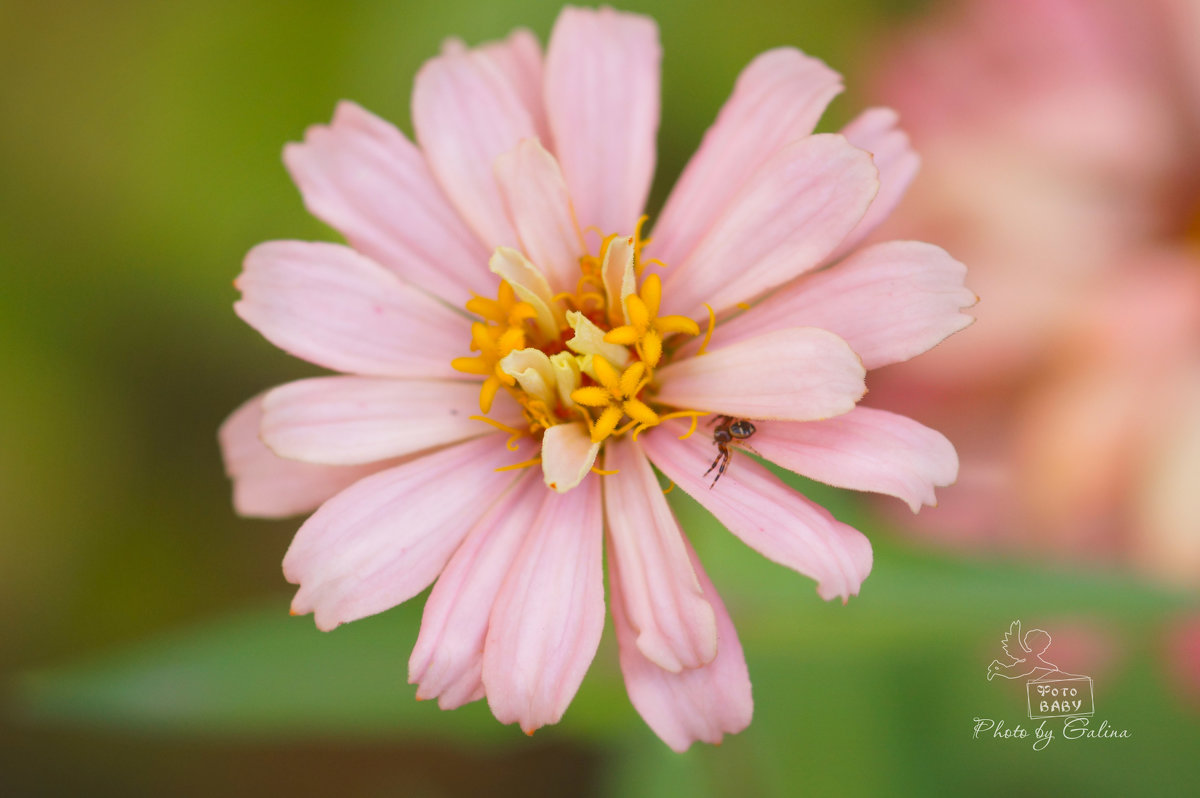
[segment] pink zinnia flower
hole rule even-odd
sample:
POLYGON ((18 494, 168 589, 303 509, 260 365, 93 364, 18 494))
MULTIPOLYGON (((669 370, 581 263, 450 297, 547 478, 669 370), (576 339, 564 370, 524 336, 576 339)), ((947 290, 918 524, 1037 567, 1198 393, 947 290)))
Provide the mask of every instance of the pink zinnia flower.
POLYGON ((839 136, 811 134, 825 106, 841 89, 839 75, 794 49, 768 51, 748 66, 660 215, 653 243, 641 236, 642 212, 655 163, 660 49, 651 19, 607 10, 566 9, 555 25, 545 57, 528 31, 471 51, 453 41, 417 75, 412 112, 419 147, 386 122, 347 102, 284 155, 311 211, 345 235, 350 245, 274 241, 251 250, 239 281, 238 315, 287 352, 345 374, 287 384, 247 403, 226 423, 221 436, 240 512, 268 517, 318 509, 299 531, 283 563, 286 577, 300 586, 292 607, 326 629, 390 608, 434 583, 408 672, 419 696, 449 709, 486 696, 496 718, 529 731, 561 719, 597 649, 605 614, 601 548, 607 546, 610 598, 624 676, 632 702, 655 732, 677 751, 745 728, 753 711, 746 664, 730 618, 669 508, 650 462, 766 557, 814 578, 822 598, 854 596, 871 567, 870 543, 734 448, 732 465, 716 485, 706 471, 718 452, 710 433, 693 434, 700 415, 730 416, 720 429, 755 430, 750 446, 784 466, 832 484, 896 495, 916 509, 956 476, 955 451, 942 435, 902 417, 858 406, 866 370, 917 355, 968 323, 962 266, 933 245, 899 241, 854 249, 899 198, 917 163, 889 110, 868 110, 839 136))

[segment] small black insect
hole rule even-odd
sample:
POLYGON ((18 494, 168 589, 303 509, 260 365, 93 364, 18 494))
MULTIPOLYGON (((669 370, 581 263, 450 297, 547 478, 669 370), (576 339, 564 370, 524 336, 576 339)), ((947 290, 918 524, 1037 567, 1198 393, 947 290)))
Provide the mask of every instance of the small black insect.
POLYGON ((748 439, 755 433, 756 429, 751 422, 726 415, 716 417, 719 422, 713 433, 713 441, 720 452, 704 475, 705 476, 719 466, 716 476, 711 484, 710 489, 714 486, 727 469, 731 456, 731 444, 737 445, 748 439))

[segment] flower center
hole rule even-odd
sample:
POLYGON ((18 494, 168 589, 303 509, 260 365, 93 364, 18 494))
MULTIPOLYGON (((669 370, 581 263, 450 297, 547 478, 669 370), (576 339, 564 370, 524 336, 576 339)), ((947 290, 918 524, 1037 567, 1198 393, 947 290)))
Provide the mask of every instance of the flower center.
POLYGON ((454 359, 451 366, 459 371, 484 377, 480 393, 481 420, 520 436, 540 437, 553 425, 583 421, 594 445, 629 432, 635 435, 670 418, 705 415, 697 410, 668 412, 653 400, 655 369, 669 362, 685 337, 701 332, 695 320, 678 315, 659 315, 663 284, 657 273, 646 273, 648 266, 666 267, 659 261, 642 259, 642 251, 650 239, 642 239, 643 215, 631 236, 609 235, 603 239, 597 254, 585 254, 578 259, 579 275, 572 291, 553 292, 543 273, 516 250, 499 247, 488 264, 501 278, 496 298, 473 297, 465 308, 481 320, 472 323, 470 348, 476 355, 454 359), (521 405, 528 429, 514 429, 486 417, 501 389, 521 405))

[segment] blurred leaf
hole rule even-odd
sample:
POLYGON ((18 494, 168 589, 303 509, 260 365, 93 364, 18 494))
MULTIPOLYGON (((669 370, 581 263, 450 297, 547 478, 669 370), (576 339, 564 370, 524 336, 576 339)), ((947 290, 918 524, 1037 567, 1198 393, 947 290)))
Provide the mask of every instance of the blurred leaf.
MULTIPOLYGON (((387 613, 320 635, 307 618, 288 618, 282 597, 267 607, 249 610, 83 662, 27 674, 16 683, 17 708, 30 720, 193 733, 280 735, 443 736, 484 741, 520 737, 491 719, 484 701, 451 713, 412 699, 414 689, 406 685, 406 662, 419 625, 421 601, 413 601, 387 613)), ((972 646, 993 646, 1011 618, 1033 619, 1075 613, 1101 616, 1135 634, 1146 617, 1159 617, 1186 603, 1184 598, 1117 577, 1055 573, 1021 566, 975 564, 883 546, 864 594, 844 606, 815 599, 810 581, 764 561, 728 535, 703 535, 701 553, 735 617, 757 684, 774 662, 836 664, 836 672, 864 670, 935 647, 959 651, 973 669, 978 665, 972 646)), ((637 722, 622 689, 610 640, 606 639, 582 690, 561 727, 544 732, 607 737, 637 722)), ((691 527, 713 527, 709 519, 692 519, 691 527)), ((775 699, 768 690, 759 698, 775 699)))

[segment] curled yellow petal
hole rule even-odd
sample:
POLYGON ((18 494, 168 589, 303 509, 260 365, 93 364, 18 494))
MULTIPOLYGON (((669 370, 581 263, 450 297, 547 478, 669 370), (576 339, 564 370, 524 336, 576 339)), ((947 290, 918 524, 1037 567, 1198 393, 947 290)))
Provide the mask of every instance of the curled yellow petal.
POLYGON ((626 301, 626 309, 629 319, 630 324, 640 331, 645 330, 650 323, 651 315, 647 306, 640 297, 631 294, 626 301))
POLYGON ((483 358, 477 357, 461 357, 455 358, 451 361, 451 367, 456 370, 464 373, 485 376, 491 374, 492 368, 483 358))
POLYGON ((468 311, 495 323, 503 323, 506 319, 506 313, 500 302, 483 297, 475 296, 465 304, 468 311))
POLYGON ((636 362, 624 371, 620 379, 619 388, 621 397, 631 397, 636 394, 638 386, 645 374, 646 368, 645 364, 640 362, 636 362))
POLYGON ((610 330, 604 337, 604 342, 625 346, 632 346, 638 341, 638 332, 634 327, 626 325, 610 330))
POLYGON ((485 414, 489 413, 495 397, 500 387, 500 381, 493 376, 487 380, 485 380, 481 388, 479 399, 479 404, 481 412, 485 414))
POLYGON ((610 435, 616 427, 622 416, 622 412, 621 408, 609 405, 601 414, 593 426, 591 432, 591 439, 594 443, 598 443, 602 441, 610 435))
POLYGON ((659 417, 649 406, 637 399, 631 399, 623 403, 623 409, 625 413, 635 420, 644 425, 651 426, 659 423, 659 417))
POLYGON ((508 329, 500 335, 496 342, 497 347, 501 356, 506 355, 514 350, 520 349, 524 347, 525 341, 524 331, 519 328, 514 327, 508 329))
POLYGON ((693 336, 698 335, 700 331, 699 326, 693 319, 687 317, 676 315, 655 318, 655 328, 664 336, 677 333, 685 333, 693 336))
POLYGON ((650 274, 645 279, 639 293, 640 297, 648 312, 650 317, 656 317, 660 306, 662 291, 662 287, 661 280, 657 274, 650 274))
POLYGON ((593 360, 592 365, 597 381, 611 392, 615 394, 620 390, 620 375, 606 359, 600 356, 595 356, 593 360))
POLYGON ((656 366, 661 358, 663 349, 662 344, 662 339, 658 332, 649 329, 642 341, 642 354, 646 365, 652 368, 656 366))
POLYGON ((590 407, 605 407, 609 405, 611 400, 611 394, 606 390, 598 386, 588 386, 576 390, 571 393, 572 400, 578 404, 590 407))

